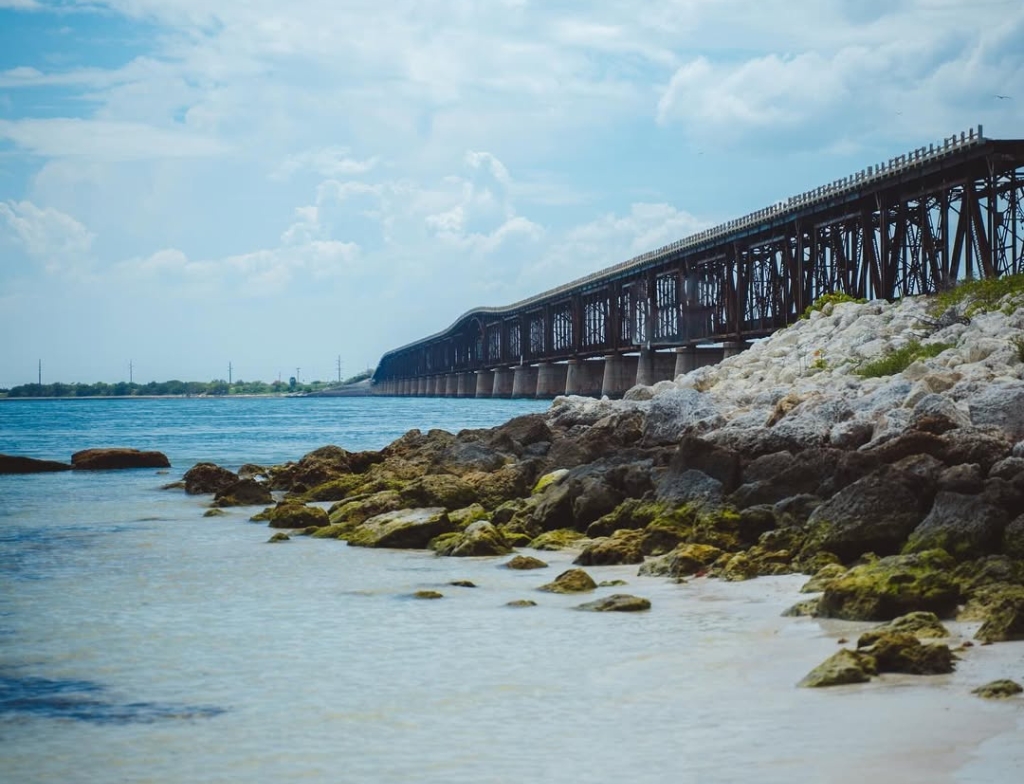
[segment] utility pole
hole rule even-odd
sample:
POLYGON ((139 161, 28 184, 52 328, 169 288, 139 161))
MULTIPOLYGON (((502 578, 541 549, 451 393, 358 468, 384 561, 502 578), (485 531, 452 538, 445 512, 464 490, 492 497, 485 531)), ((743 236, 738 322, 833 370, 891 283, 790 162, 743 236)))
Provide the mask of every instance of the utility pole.
POLYGON ((295 379, 296 377, 296 383, 300 383, 300 369, 298 366, 296 369, 295 379))
POLYGON ((132 384, 133 382, 133 363, 130 359, 129 364, 129 383, 132 384))
POLYGON ((232 373, 233 371, 232 364, 229 360, 228 370, 229 370, 228 376, 229 374, 229 387, 231 386, 232 382, 232 373))
POLYGON ((341 356, 339 355, 337 359, 338 382, 340 386, 342 379, 342 367, 341 356))
POLYGON ((38 385, 41 389, 42 384, 41 383, 41 359, 39 359, 38 362, 38 385))

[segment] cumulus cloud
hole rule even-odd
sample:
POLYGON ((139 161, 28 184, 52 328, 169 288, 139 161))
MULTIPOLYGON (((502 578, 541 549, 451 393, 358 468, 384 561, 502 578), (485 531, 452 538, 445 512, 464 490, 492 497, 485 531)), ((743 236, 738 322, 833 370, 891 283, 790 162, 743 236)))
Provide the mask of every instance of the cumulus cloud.
POLYGON ((272 176, 277 179, 286 179, 298 171, 307 170, 323 177, 334 178, 365 174, 375 168, 379 162, 379 158, 375 156, 367 159, 352 158, 350 149, 345 147, 322 147, 287 156, 272 176))
POLYGON ((48 272, 54 273, 86 265, 95 235, 72 216, 50 207, 41 208, 29 201, 0 201, 0 214, 8 235, 17 245, 21 246, 29 257, 43 265, 48 272))

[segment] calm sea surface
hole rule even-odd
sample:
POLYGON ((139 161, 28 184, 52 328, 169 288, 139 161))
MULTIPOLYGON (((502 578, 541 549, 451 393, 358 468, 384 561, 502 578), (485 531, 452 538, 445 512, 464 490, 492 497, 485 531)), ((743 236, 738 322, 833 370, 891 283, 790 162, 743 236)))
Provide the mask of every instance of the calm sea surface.
POLYGON ((597 580, 625 579, 626 588, 600 588, 597 595, 626 591, 651 598, 652 611, 633 615, 580 613, 571 609, 582 600, 536 592, 569 564, 572 554, 539 553, 552 567, 539 573, 501 569, 504 558, 451 559, 418 552, 368 550, 302 537, 270 547, 267 527, 247 522, 250 509, 204 519, 207 499, 159 489, 202 459, 235 468, 246 462, 277 464, 331 442, 352 450, 380 448, 409 429, 486 427, 545 406, 534 402, 361 398, 9 401, 0 403, 0 452, 66 460, 76 450, 97 446, 128 446, 165 451, 172 470, 0 476, 0 782, 588 782, 1017 781, 1024 765, 1021 703, 991 704, 970 696, 969 689, 993 677, 1024 677, 1024 643, 975 648, 952 677, 880 679, 868 685, 820 691, 796 690, 793 683, 837 648, 835 637, 862 629, 779 617, 799 596, 800 576, 731 584, 702 579, 682 585, 636 576, 636 567, 590 568, 597 580), (440 590, 445 598, 431 602, 408 598, 420 588, 440 590), (513 610, 506 602, 531 597, 539 606, 513 610), (452 587, 455 579, 471 579, 477 588, 452 587))

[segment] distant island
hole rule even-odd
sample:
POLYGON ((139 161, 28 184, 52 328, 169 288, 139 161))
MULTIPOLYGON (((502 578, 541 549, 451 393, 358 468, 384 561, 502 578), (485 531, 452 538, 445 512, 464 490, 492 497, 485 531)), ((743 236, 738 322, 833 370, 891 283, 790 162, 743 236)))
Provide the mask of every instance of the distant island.
POLYGON ((34 383, 15 386, 9 389, 0 389, 0 398, 134 397, 241 396, 295 394, 321 394, 340 393, 356 385, 362 386, 372 375, 372 369, 368 369, 340 382, 313 381, 308 383, 300 383, 293 377, 286 382, 279 380, 269 383, 261 381, 229 381, 221 379, 206 382, 173 380, 143 384, 122 381, 114 383, 99 382, 90 384, 57 382, 46 384, 34 383))

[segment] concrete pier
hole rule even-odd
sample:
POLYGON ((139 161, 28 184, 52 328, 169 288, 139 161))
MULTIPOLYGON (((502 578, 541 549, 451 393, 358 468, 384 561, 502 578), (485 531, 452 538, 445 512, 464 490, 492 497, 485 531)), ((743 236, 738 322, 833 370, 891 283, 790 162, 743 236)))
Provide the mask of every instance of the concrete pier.
POLYGON ((567 372, 568 368, 566 364, 548 363, 543 363, 537 366, 536 398, 549 399, 564 394, 566 388, 567 372))
POLYGON ((610 398, 616 398, 620 397, 635 384, 637 372, 638 360, 637 356, 626 356, 618 354, 606 355, 605 360, 601 394, 610 398))
POLYGON ((420 377, 417 381, 417 396, 423 397, 427 395, 427 385, 428 381, 427 377, 420 377))
POLYGON ((464 372, 458 374, 457 397, 474 397, 476 393, 476 376, 475 372, 464 372))
POLYGON ((458 393, 458 374, 450 373, 445 375, 445 388, 444 397, 456 397, 458 393))
POLYGON ((723 359, 738 355, 748 347, 748 344, 744 341, 731 341, 722 343, 723 359))
POLYGON ((537 367, 526 365, 519 365, 514 368, 512 395, 513 398, 530 398, 535 397, 537 388, 537 367))
POLYGON ((493 384, 491 396, 495 398, 507 398, 512 397, 513 392, 514 374, 512 368, 496 368, 493 375, 493 384))
POLYGON ((642 349, 637 364, 637 373, 635 383, 639 385, 651 386, 660 381, 673 379, 676 363, 676 357, 672 354, 660 352, 650 349, 642 349))
POLYGON ((590 361, 573 359, 568 361, 565 388, 565 395, 597 396, 601 394, 603 381, 604 363, 599 360, 590 361))
POLYGON ((493 393, 495 372, 488 370, 480 370, 476 372, 476 378, 475 397, 480 398, 490 398, 493 393))

